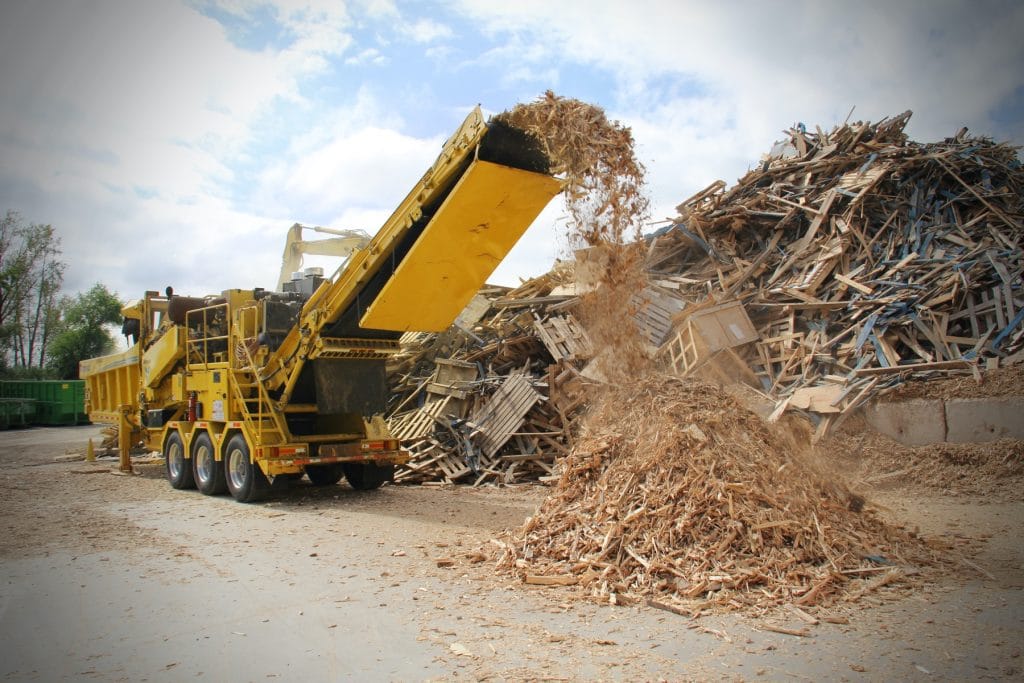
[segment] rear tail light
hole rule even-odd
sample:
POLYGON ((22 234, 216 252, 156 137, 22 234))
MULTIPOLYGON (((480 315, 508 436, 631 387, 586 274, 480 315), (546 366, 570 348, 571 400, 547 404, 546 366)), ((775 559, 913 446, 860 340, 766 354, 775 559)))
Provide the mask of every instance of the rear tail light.
POLYGON ((365 441, 361 443, 361 450, 372 451, 397 450, 399 445, 398 440, 392 439, 387 440, 383 440, 365 441))

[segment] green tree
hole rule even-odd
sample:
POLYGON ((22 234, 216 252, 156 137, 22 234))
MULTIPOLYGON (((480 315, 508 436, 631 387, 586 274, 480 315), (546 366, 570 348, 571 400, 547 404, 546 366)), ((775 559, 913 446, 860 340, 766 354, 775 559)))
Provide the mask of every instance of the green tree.
POLYGON ((17 212, 7 211, 0 221, 0 367, 10 366, 15 369, 42 368, 45 364, 48 343, 52 337, 57 299, 62 285, 65 265, 60 259, 61 251, 60 239, 51 225, 26 224, 17 212))
POLYGON ((61 379, 73 379, 78 377, 79 361, 111 353, 117 344, 108 326, 120 323, 122 302, 102 284, 97 283, 90 289, 74 298, 62 297, 59 307, 61 311, 60 330, 53 338, 48 353, 48 365, 61 379))

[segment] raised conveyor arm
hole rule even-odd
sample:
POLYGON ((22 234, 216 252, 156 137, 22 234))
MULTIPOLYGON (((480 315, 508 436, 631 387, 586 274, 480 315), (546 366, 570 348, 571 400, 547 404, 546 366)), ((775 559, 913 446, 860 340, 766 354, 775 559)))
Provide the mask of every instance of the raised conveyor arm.
POLYGON ((268 360, 261 373, 269 388, 283 388, 280 404, 286 404, 304 363, 321 355, 347 353, 354 357, 371 357, 397 350, 397 338, 404 331, 442 331, 449 326, 552 197, 560 191, 562 183, 548 174, 548 161, 523 132, 499 124, 488 127, 478 106, 445 144, 441 154, 365 248, 355 253, 335 280, 325 282, 304 305, 299 322, 268 360))

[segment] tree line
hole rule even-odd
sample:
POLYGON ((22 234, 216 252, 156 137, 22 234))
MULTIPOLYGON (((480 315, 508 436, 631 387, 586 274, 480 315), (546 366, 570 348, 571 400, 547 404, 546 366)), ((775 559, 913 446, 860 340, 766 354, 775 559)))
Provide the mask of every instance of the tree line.
POLYGON ((78 378, 78 361, 111 352, 117 344, 107 325, 120 323, 122 302, 100 282, 87 291, 72 296, 61 293, 67 264, 62 260, 61 239, 52 225, 27 223, 17 211, 8 210, 0 221, 0 378, 67 379, 78 378))

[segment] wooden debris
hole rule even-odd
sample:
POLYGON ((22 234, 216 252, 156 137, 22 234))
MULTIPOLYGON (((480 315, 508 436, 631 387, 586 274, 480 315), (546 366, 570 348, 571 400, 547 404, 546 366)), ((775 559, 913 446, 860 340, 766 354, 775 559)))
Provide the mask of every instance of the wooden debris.
MULTIPOLYGON (((645 279, 625 297, 628 305, 613 326, 633 336, 674 374, 717 382, 743 381, 776 402, 773 420, 787 411, 801 411, 816 421, 815 438, 823 438, 867 402, 907 380, 938 377, 1021 360, 1024 345, 1023 170, 1012 147, 963 134, 933 144, 914 143, 903 133, 910 112, 876 123, 846 123, 828 132, 797 127, 732 188, 718 181, 678 205, 679 216, 622 256, 599 246, 577 251, 577 262, 560 262, 548 273, 514 288, 484 287, 456 326, 444 333, 403 335, 403 353, 392 361, 392 428, 414 458, 395 480, 501 483, 554 478, 558 461, 569 451, 588 405, 586 386, 609 379, 609 368, 636 369, 632 359, 608 349, 608 335, 584 329, 581 300, 602 287, 639 252, 645 279), (498 412, 495 391, 513 373, 523 373, 540 398, 492 455, 478 454, 483 432, 473 436, 472 417, 489 404, 498 412), (471 378, 439 378, 444 365, 472 373, 471 378)), ((588 229, 582 203, 572 229, 582 244, 623 242, 644 204, 635 200, 643 171, 619 153, 633 144, 599 116, 588 123, 571 123, 590 109, 580 103, 549 95, 509 116, 551 148, 582 191, 587 184, 584 159, 572 151, 589 138, 618 146, 606 166, 628 170, 627 184, 605 183, 602 196, 625 198, 632 213, 603 214, 611 223, 588 229), (569 127, 552 137, 539 130, 549 120, 569 127)))
POLYGON ((758 339, 758 335, 739 300, 703 308, 688 315, 673 339, 664 346, 670 366, 681 376, 687 376, 705 360, 718 351, 742 346, 758 339))
POLYGON ((493 458, 498 451, 522 425, 526 414, 541 397, 532 387, 530 381, 522 374, 514 374, 507 377, 481 409, 472 415, 468 424, 473 430, 469 436, 479 443, 482 454, 488 458, 493 458))
POLYGON ((1021 248, 1024 231, 1024 171, 1012 146, 962 134, 933 144, 912 143, 903 132, 911 112, 873 124, 857 122, 814 133, 798 126, 730 190, 719 182, 679 205, 679 216, 651 242, 647 267, 656 266, 658 275, 690 283, 679 290, 688 305, 676 320, 676 334, 661 352, 676 373, 689 375, 701 354, 690 321, 706 307, 738 299, 754 323, 761 339, 737 351, 758 379, 756 387, 776 400, 782 410, 799 408, 819 416, 824 433, 865 401, 912 376, 934 376, 972 369, 986 357, 1009 357, 1024 343, 1024 259, 1021 248), (843 377, 849 389, 826 404, 786 400, 804 390, 828 385, 843 377), (876 385, 853 387, 857 378, 878 377, 876 385))
POLYGON ((810 625, 816 625, 820 623, 819 620, 798 607, 791 604, 786 606, 788 610, 797 616, 801 620, 810 625))
POLYGON ((574 585, 579 582, 579 577, 574 575, 547 576, 545 575, 527 575, 524 579, 525 583, 534 585, 559 586, 565 586, 574 585))
POLYGON ((566 304, 572 297, 550 297, 550 292, 573 281, 572 264, 559 264, 550 272, 514 288, 486 287, 473 302, 473 317, 480 316, 471 330, 456 327, 437 335, 420 334, 403 336, 403 351, 390 367, 394 410, 387 419, 391 430, 411 456, 411 461, 396 472, 395 482, 461 482, 473 484, 531 482, 553 475, 557 459, 568 453, 575 422, 585 410, 584 379, 578 373, 591 354, 589 337, 566 304), (482 300, 489 302, 482 314, 482 300))
POLYGON ((647 600, 647 605, 654 608, 666 611, 682 616, 691 617, 693 616, 693 612, 687 608, 675 605, 662 600, 652 598, 647 600))
POLYGON ((587 429, 563 464, 562 474, 554 491, 522 529, 507 539, 498 566, 523 577, 578 576, 580 591, 598 601, 647 599, 655 607, 682 605, 696 611, 709 607, 732 610, 787 605, 805 622, 814 619, 801 608, 850 599, 906 579, 907 573, 890 567, 882 576, 841 573, 873 567, 871 558, 883 554, 888 561, 919 565, 934 561, 933 551, 923 542, 887 525, 868 510, 854 511, 848 505, 851 493, 796 453, 765 422, 714 386, 658 374, 625 386, 607 387, 587 418, 587 429))
POLYGON ((810 635, 810 632, 806 629, 794 629, 766 623, 760 623, 757 628, 760 630, 801 637, 806 637, 810 635))
POLYGON ((584 360, 590 357, 592 353, 591 344, 586 332, 571 314, 549 316, 543 319, 537 318, 534 323, 534 327, 539 337, 555 362, 565 360, 584 360))

